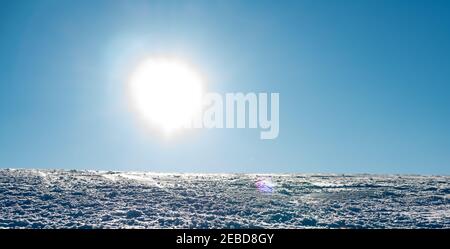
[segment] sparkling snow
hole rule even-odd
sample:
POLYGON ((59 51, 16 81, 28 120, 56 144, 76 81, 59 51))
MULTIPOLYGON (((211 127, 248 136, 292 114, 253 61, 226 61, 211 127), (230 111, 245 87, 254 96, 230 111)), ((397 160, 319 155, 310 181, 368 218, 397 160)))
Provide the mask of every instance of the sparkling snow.
POLYGON ((24 170, 2 169, 0 173, 0 228, 450 228, 450 177, 446 176, 368 175, 313 175, 309 174, 277 175, 270 175, 270 183, 273 187, 272 191, 261 191, 260 179, 266 179, 268 175, 246 174, 180 174, 137 172, 113 172, 46 170, 24 170))

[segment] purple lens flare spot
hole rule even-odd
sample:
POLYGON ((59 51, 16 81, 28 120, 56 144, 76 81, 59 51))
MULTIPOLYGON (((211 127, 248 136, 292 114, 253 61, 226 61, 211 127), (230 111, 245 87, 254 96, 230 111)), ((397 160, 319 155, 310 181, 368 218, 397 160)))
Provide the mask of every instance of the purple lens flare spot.
POLYGON ((273 193, 275 189, 276 184, 272 182, 271 178, 269 177, 265 177, 263 178, 258 178, 258 179, 255 184, 257 189, 261 192, 264 193, 273 193))

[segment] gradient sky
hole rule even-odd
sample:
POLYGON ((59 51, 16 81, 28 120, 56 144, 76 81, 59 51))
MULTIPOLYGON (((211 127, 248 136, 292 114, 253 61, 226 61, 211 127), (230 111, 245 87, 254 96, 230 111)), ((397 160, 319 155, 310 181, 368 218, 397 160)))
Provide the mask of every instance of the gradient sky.
POLYGON ((72 1, 20 0, 0 2, 0 168, 48 168, 201 172, 338 172, 450 174, 450 1, 357 0, 353 1, 257 1, 72 1), (125 89, 127 76, 139 60, 152 55, 168 55, 180 58, 191 63, 208 78, 208 90, 219 92, 280 92, 280 134, 277 140, 259 140, 259 130, 250 129, 227 129, 197 130, 167 141, 147 129, 129 109, 125 89))

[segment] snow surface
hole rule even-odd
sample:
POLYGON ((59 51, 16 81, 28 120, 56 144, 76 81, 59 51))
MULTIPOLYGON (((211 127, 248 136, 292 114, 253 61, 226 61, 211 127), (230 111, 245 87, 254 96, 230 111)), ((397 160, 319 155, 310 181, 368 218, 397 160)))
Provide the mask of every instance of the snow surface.
POLYGON ((140 172, 118 172, 2 169, 0 173, 0 228, 450 228, 450 176, 368 175, 313 175, 309 174, 270 175, 270 180, 274 186, 271 193, 257 191, 256 182, 267 175, 247 174, 172 174, 140 172))

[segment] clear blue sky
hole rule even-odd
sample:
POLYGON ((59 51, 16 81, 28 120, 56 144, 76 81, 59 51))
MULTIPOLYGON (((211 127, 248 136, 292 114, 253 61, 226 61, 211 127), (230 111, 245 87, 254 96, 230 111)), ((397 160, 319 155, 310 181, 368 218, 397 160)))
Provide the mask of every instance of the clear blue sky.
POLYGON ((0 2, 0 167, 59 168, 201 172, 349 172, 450 174, 450 1, 357 0, 353 1, 253 1, 48 1, 20 0, 0 2), (155 54, 178 56, 190 62, 209 77, 208 90, 220 92, 241 91, 280 92, 280 135, 277 140, 261 141, 257 130, 199 130, 169 142, 145 130, 127 106, 124 86, 127 73, 139 58, 155 54))

